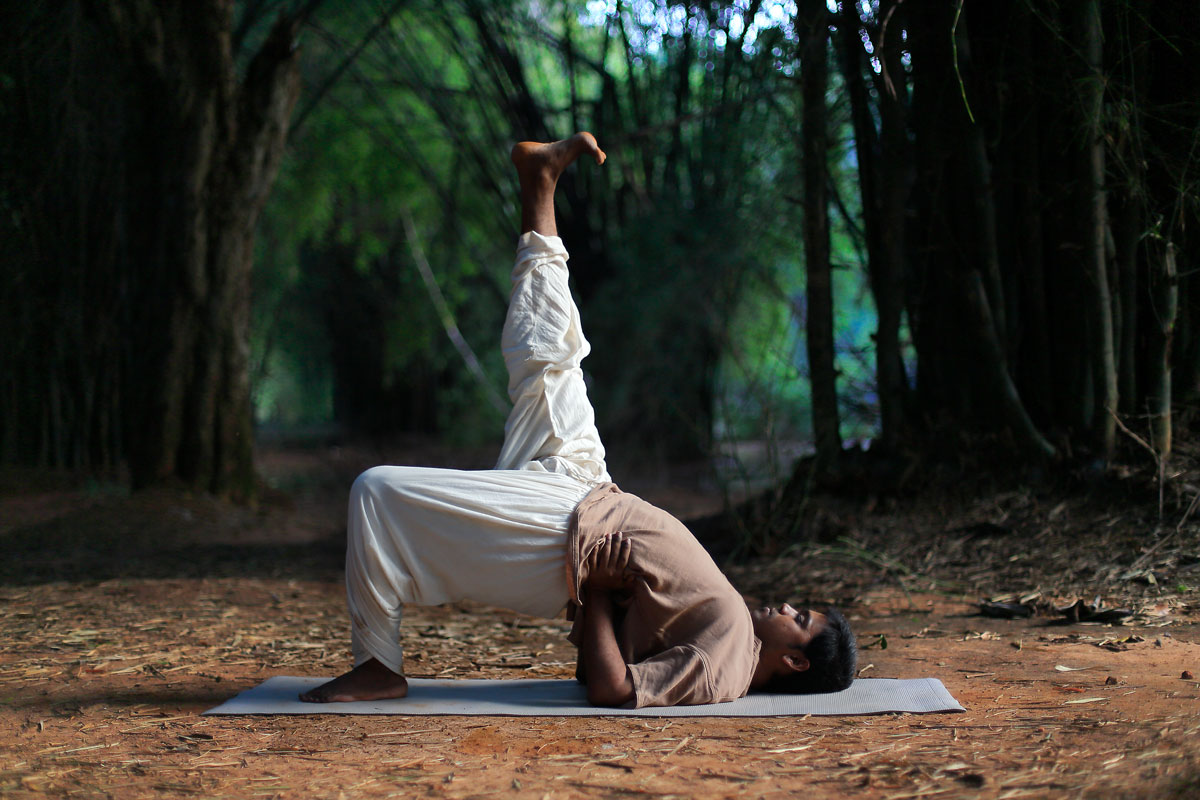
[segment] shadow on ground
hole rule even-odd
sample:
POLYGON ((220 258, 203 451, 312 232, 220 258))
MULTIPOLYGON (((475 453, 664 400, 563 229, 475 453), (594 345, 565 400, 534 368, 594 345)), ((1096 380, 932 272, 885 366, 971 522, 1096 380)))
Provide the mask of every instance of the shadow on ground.
POLYGON ((208 687, 144 687, 114 688, 108 685, 92 689, 76 687, 72 689, 55 692, 46 691, 39 696, 26 696, 6 701, 5 706, 12 709, 33 712, 39 711, 58 716, 73 716, 90 707, 101 706, 118 709, 142 706, 166 707, 201 712, 220 704, 241 689, 248 688, 254 683, 242 681, 236 685, 232 682, 216 683, 208 687))
POLYGON ((339 578, 344 564, 344 528, 333 514, 297 514, 294 508, 249 509, 177 493, 162 491, 99 501, 67 496, 64 506, 41 514, 52 518, 10 527, 0 535, 0 550, 6 554, 0 565, 0 585, 19 586, 64 581, 101 581, 119 578, 280 577, 323 580, 339 578))

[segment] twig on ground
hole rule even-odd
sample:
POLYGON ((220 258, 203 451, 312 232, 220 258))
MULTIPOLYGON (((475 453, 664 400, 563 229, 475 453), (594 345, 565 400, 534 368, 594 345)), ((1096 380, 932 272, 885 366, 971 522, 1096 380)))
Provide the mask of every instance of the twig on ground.
POLYGON ((1106 410, 1113 418, 1119 428, 1136 442, 1149 452, 1155 464, 1158 487, 1158 517, 1160 524, 1163 518, 1164 506, 1165 465, 1166 459, 1151 444, 1127 427, 1118 415, 1111 408, 1106 406, 1106 410))

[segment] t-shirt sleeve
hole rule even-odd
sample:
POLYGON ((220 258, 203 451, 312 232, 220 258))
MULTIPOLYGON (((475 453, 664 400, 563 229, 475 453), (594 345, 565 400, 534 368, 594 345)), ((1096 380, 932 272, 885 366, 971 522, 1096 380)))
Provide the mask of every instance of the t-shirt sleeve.
POLYGON ((714 694, 709 666, 703 653, 691 645, 679 645, 652 656, 636 664, 629 665, 635 694, 634 708, 702 704, 714 702, 714 694))

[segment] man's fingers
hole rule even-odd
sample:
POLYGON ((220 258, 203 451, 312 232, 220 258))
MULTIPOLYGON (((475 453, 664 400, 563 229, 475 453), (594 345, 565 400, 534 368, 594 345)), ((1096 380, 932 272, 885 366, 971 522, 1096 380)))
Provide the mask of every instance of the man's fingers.
POLYGON ((616 581, 626 585, 632 577, 627 572, 631 557, 632 541, 622 532, 618 531, 602 537, 593 547, 586 558, 589 574, 606 581, 616 581))
POLYGON ((606 540, 602 540, 595 545, 588 556, 589 567, 591 571, 601 566, 601 559, 605 556, 606 544, 606 540))
POLYGON ((619 556, 620 544, 622 536, 622 532, 618 532, 606 540, 606 546, 607 566, 610 572, 615 569, 619 556))
POLYGON ((610 537, 606 536, 600 539, 593 547, 590 552, 587 559, 591 569, 595 569, 607 565, 610 557, 610 547, 611 541, 610 537))
POLYGON ((631 545, 631 540, 622 533, 618 534, 619 540, 617 544, 614 548, 613 561, 614 572, 619 574, 623 572, 628 564, 631 545))
POLYGON ((618 552, 617 563, 617 569, 623 572, 627 569, 631 555, 632 540, 627 538, 622 541, 618 552))

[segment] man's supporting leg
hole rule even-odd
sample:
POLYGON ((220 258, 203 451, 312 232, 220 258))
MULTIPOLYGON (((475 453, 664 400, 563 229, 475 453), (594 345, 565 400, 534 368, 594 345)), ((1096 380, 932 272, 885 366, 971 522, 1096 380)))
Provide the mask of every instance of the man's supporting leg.
POLYGON ((569 596, 564 557, 569 516, 590 487, 566 475, 518 470, 471 471, 417 467, 381 466, 365 471, 355 482, 350 494, 346 564, 347 601, 350 615, 355 669, 301 696, 312 703, 404 697, 408 686, 402 675, 403 653, 400 643, 401 617, 405 604, 436 605, 466 598, 536 616, 554 616, 569 596))

